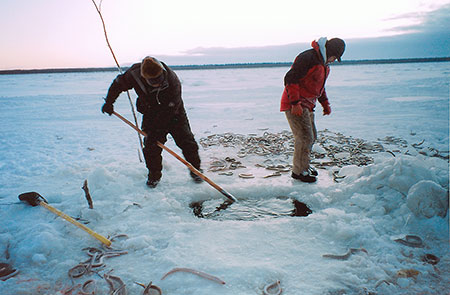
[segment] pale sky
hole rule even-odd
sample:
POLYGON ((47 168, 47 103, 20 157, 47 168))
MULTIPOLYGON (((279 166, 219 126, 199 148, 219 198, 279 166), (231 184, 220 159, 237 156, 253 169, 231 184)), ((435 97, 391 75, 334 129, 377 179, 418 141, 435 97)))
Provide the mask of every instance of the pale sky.
MULTIPOLYGON (((224 47, 229 48, 270 46, 312 41, 322 36, 344 38, 365 38, 387 36, 405 33, 404 27, 420 26, 427 14, 449 5, 450 0, 381 0, 375 1, 349 0, 333 1, 329 0, 315 1, 283 0, 230 0, 224 1, 202 0, 103 0, 101 7, 111 45, 119 62, 123 64, 137 62, 147 55, 179 55, 197 48, 207 48, 224 47)), ((0 69, 21 69, 75 67, 106 67, 115 65, 106 43, 100 18, 91 0, 1 0, 0 5, 0 69)))

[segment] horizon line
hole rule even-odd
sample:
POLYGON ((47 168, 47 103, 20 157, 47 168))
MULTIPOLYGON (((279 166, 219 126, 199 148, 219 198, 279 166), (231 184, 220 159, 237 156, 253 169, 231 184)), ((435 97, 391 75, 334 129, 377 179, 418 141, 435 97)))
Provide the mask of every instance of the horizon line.
MULTIPOLYGON (((192 70, 215 69, 244 68, 278 67, 283 67, 292 65, 292 62, 256 62, 250 63, 237 63, 205 64, 174 65, 168 65, 174 70, 192 70)), ((0 70, 0 75, 21 74, 50 73, 61 73, 84 72, 103 72, 118 71, 118 67, 81 67, 79 68, 54 68, 32 69, 22 69, 0 70)), ((425 58, 407 58, 385 59, 372 59, 350 60, 344 60, 339 63, 334 63, 329 65, 335 66, 339 66, 365 64, 384 64, 407 63, 436 62, 446 62, 450 61, 450 57, 429 57, 425 58)), ((128 69, 129 65, 123 68, 128 69)))

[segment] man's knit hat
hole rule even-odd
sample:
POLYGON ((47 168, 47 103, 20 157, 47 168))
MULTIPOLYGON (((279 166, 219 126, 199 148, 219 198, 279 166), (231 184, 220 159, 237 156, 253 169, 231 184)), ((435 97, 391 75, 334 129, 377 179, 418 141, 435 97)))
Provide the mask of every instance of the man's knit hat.
POLYGON ((163 65, 157 59, 153 57, 148 56, 143 59, 143 60, 141 64, 141 76, 146 79, 151 79, 160 76, 164 69, 163 65))
POLYGON ((340 63, 341 61, 341 57, 343 54, 345 50, 345 43, 342 39, 338 38, 333 38, 329 40, 328 40, 325 45, 327 54, 327 58, 332 57, 330 56, 335 56, 340 63))

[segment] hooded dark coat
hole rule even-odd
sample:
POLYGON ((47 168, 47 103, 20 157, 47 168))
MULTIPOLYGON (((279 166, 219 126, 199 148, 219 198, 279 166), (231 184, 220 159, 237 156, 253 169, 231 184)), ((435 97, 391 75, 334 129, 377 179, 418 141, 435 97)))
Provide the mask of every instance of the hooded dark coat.
POLYGON ((161 62, 163 69, 164 81, 160 87, 152 87, 141 75, 140 69, 141 63, 133 64, 125 73, 118 75, 111 85, 108 91, 106 102, 114 103, 120 93, 129 90, 133 88, 138 96, 136 103, 137 111, 143 114, 142 129, 147 135, 144 142, 144 154, 150 177, 158 180, 161 176, 162 165, 161 148, 157 146, 156 142, 158 141, 164 144, 167 140, 167 134, 171 134, 174 139, 177 146, 181 148, 185 159, 198 169, 200 168, 200 159, 198 153, 198 146, 191 131, 189 123, 182 99, 182 90, 180 81, 174 71, 169 68, 165 63, 161 62))
POLYGON ((151 121, 160 128, 166 127, 170 120, 179 115, 185 113, 184 107, 181 94, 181 84, 177 76, 168 66, 161 62, 164 68, 163 74, 166 76, 161 87, 152 87, 145 79, 141 77, 140 70, 141 63, 133 64, 124 74, 118 75, 111 85, 108 92, 106 100, 108 102, 114 103, 117 97, 123 92, 133 88, 138 96, 136 103, 137 110, 146 117, 152 117, 151 121))

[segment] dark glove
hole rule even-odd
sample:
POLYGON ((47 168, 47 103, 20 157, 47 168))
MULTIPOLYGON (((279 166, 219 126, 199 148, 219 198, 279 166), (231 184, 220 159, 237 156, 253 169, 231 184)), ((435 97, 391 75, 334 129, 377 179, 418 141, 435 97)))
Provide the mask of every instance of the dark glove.
POLYGON ((113 104, 108 102, 105 102, 101 110, 102 110, 102 113, 106 113, 110 115, 111 116, 113 114, 114 110, 113 104))

